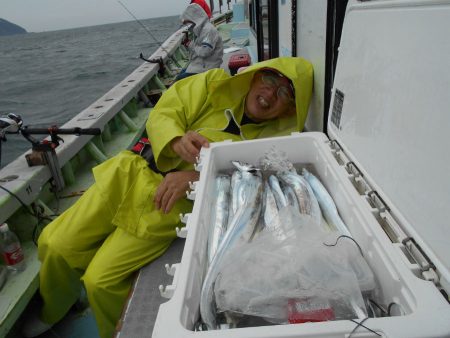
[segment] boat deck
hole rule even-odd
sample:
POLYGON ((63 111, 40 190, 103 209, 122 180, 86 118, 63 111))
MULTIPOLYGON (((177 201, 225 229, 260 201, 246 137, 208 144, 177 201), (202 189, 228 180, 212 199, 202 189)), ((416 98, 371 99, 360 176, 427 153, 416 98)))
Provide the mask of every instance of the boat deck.
POLYGON ((184 246, 184 239, 179 238, 174 241, 166 252, 152 263, 141 269, 135 282, 128 302, 117 328, 116 338, 138 338, 148 336, 148 333, 152 332, 160 304, 168 300, 162 297, 159 290, 159 285, 164 285, 172 283, 172 277, 166 273, 165 265, 180 261, 181 259, 184 246))

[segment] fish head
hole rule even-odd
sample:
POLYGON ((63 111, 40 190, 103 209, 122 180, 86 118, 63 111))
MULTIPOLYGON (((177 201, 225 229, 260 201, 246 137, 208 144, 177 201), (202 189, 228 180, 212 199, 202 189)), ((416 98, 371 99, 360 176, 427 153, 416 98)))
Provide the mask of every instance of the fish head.
POLYGON ((231 161, 234 166, 241 172, 247 172, 253 174, 260 174, 261 169, 251 164, 245 162, 237 161, 231 161))

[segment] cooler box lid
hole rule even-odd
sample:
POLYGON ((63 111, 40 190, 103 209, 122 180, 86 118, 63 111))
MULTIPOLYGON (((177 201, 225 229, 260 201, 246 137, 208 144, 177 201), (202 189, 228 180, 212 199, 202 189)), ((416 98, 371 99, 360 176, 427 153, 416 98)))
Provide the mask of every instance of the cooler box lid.
POLYGON ((339 51, 328 121, 328 132, 330 139, 336 139, 346 153, 368 179, 391 210, 407 235, 413 237, 434 264, 441 275, 441 284, 449 293, 450 277, 450 152, 449 148, 450 108, 450 1, 377 1, 365 2, 349 1, 339 51))

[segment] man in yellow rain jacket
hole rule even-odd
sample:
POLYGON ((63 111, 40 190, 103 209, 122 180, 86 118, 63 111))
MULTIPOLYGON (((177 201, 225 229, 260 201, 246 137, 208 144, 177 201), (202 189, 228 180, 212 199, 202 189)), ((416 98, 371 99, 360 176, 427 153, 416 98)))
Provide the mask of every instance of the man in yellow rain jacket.
POLYGON ((27 322, 24 328, 24 335, 30 337, 38 335, 63 318, 80 294, 81 283, 83 283, 102 338, 111 337, 132 283, 133 273, 162 254, 176 237, 175 227, 180 226, 179 214, 190 212, 193 204, 185 198, 185 191, 189 189, 188 182, 198 180, 198 173, 192 169, 201 147, 208 147, 209 143, 231 139, 235 141, 284 135, 303 130, 312 91, 312 65, 302 58, 284 57, 261 62, 232 77, 221 69, 214 69, 177 82, 163 95, 151 113, 146 126, 151 143, 157 168, 166 175, 150 170, 147 161, 130 151, 124 151, 93 169, 95 182, 75 204, 45 228, 39 239, 39 258, 42 262, 40 274, 40 291, 43 301, 43 307, 39 315, 27 322))

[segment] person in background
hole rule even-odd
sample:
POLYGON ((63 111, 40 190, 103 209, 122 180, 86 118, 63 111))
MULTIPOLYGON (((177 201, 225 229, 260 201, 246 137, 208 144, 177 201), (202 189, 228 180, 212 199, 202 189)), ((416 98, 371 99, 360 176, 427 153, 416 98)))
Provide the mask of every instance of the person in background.
POLYGON ((223 53, 223 44, 221 36, 215 26, 210 23, 204 10, 198 4, 190 4, 182 14, 180 18, 183 24, 187 24, 190 25, 194 38, 187 46, 190 58, 188 66, 180 72, 176 79, 177 80, 214 68, 220 67, 222 63, 223 53))
POLYGON ((193 203, 185 197, 190 183, 199 179, 199 173, 193 168, 202 146, 208 148, 210 143, 231 139, 235 141, 286 135, 294 131, 302 131, 307 114, 312 91, 313 73, 311 64, 307 60, 296 57, 283 57, 262 62, 251 66, 235 76, 231 76, 222 69, 213 69, 175 83, 161 97, 149 116, 146 128, 152 146, 154 161, 148 162, 141 156, 128 150, 123 151, 93 169, 95 182, 74 205, 45 227, 38 240, 38 255, 41 262, 40 279, 40 293, 43 303, 40 313, 36 313, 29 317, 24 326, 22 334, 26 337, 34 337, 43 333, 64 317, 80 295, 80 290, 84 286, 101 338, 110 338, 120 317, 136 271, 163 254, 176 237, 176 227, 182 227, 179 215, 191 212, 193 203))
POLYGON ((191 4, 195 3, 196 4, 203 8, 203 9, 207 15, 210 20, 212 16, 212 15, 210 7, 208 5, 205 0, 191 0, 190 3, 191 4))

